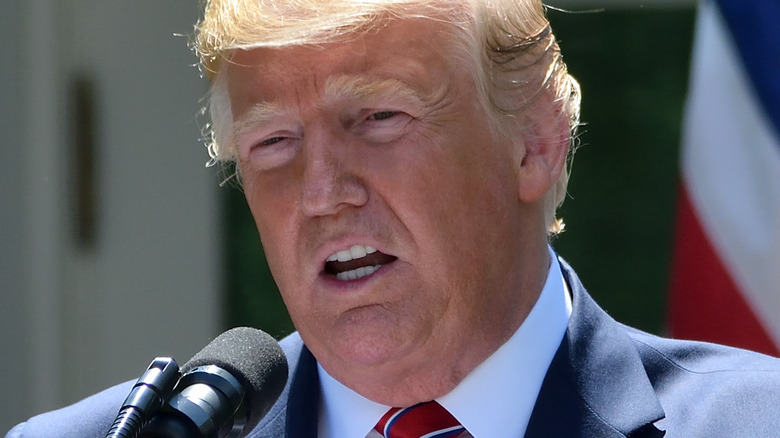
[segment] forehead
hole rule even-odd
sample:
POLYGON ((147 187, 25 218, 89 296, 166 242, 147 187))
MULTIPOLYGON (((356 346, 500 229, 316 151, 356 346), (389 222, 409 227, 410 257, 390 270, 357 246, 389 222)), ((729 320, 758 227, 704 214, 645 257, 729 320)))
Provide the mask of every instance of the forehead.
POLYGON ((261 48, 237 51, 227 66, 227 81, 233 114, 237 115, 258 102, 289 104, 285 100, 302 98, 311 95, 323 98, 339 87, 360 91, 370 89, 372 83, 400 83, 422 94, 435 89, 448 80, 453 64, 453 27, 443 22, 429 19, 388 20, 386 25, 371 31, 354 35, 345 40, 318 45, 306 45, 277 48, 261 48))

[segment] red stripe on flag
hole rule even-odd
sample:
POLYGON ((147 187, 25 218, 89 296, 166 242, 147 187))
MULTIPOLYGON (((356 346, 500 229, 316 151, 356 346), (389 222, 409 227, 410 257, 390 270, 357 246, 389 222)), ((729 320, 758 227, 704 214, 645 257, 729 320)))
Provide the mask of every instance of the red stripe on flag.
POLYGON ((672 263, 672 280, 669 301, 669 329, 672 337, 720 343, 748 349, 780 357, 780 352, 753 313, 709 241, 695 212, 686 189, 681 186, 678 204, 674 257, 672 263))

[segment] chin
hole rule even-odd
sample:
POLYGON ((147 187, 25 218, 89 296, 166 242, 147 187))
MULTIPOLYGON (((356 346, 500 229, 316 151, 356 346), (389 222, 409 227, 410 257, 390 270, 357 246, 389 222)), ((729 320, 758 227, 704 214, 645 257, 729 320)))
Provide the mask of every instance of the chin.
POLYGON ((333 337, 308 346, 321 365, 334 377, 345 383, 373 375, 377 377, 398 368, 413 349, 411 344, 404 339, 397 343, 385 334, 374 336, 363 331, 362 333, 341 334, 335 342, 333 337))
POLYGON ((357 367, 366 366, 372 367, 376 366, 380 366, 384 363, 397 361, 409 347, 406 345, 393 342, 385 335, 377 336, 373 336, 363 333, 356 336, 342 338, 343 342, 330 343, 331 353, 339 360, 346 364, 350 364, 357 367))

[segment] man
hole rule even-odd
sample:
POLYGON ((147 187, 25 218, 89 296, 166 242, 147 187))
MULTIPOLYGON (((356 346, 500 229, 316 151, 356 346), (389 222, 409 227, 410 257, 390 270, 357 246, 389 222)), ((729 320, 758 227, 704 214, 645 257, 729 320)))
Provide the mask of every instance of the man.
MULTIPOLYGON (((250 437, 328 437, 351 438, 408 436, 515 437, 615 437, 780 436, 780 364, 771 358, 723 347, 665 340, 617 324, 594 304, 571 269, 550 250, 547 236, 561 227, 554 214, 565 193, 570 142, 578 120, 578 85, 567 73, 540 3, 533 1, 212 1, 207 4, 196 46, 212 83, 213 140, 209 150, 216 161, 235 162, 273 274, 298 332, 282 342, 290 363, 290 379, 283 395, 250 437), (413 435, 392 435, 409 419, 435 417, 440 424, 413 435)), ((37 417, 16 428, 9 436, 103 436, 129 388, 124 384, 64 410, 37 417)))

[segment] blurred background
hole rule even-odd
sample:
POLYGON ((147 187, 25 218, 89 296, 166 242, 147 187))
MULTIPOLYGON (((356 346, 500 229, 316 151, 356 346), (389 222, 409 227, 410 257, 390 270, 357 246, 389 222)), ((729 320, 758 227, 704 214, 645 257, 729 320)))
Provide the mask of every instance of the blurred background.
MULTIPOLYGON (((0 128, 3 155, 0 161, 0 353, 4 366, 0 388, 0 433, 33 414, 68 404, 109 385, 138 377, 155 356, 172 355, 182 364, 221 331, 236 325, 254 325, 279 338, 293 330, 264 261, 257 234, 239 189, 219 186, 219 169, 205 167, 208 157, 199 136, 205 119, 199 115, 209 85, 198 73, 188 42, 199 11, 199 0, 108 2, 101 0, 7 0, 0 3, 0 128)), ((569 196, 561 212, 568 230, 554 241, 554 247, 574 266, 592 294, 617 320, 656 333, 664 334, 678 180, 680 130, 689 72, 696 3, 692 0, 552 0, 548 3, 574 12, 548 11, 570 70, 581 82, 583 93, 581 146, 576 156, 569 196)))

